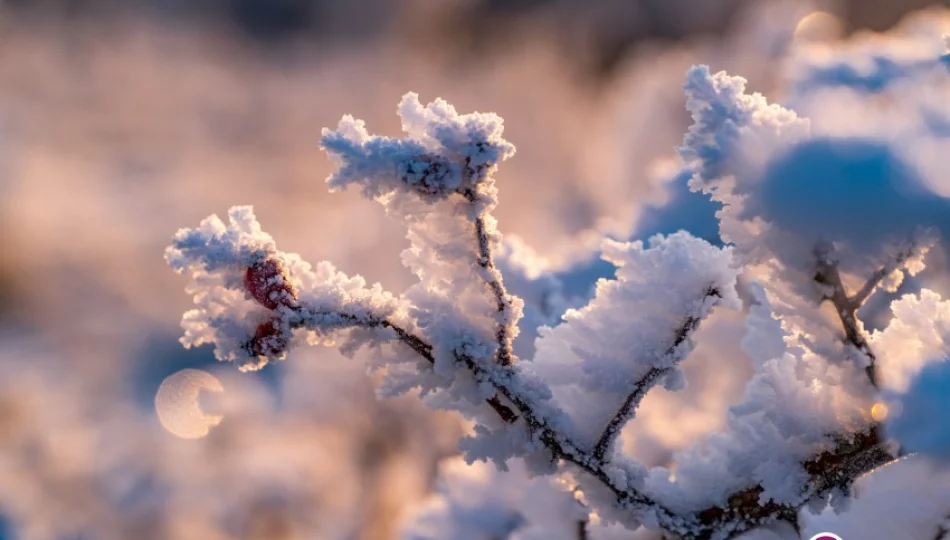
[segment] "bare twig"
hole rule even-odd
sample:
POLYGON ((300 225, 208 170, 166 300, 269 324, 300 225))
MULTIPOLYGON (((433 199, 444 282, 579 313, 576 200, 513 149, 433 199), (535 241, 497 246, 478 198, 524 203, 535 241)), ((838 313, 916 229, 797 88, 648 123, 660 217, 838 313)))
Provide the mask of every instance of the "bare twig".
MULTIPOLYGON (((672 343, 663 353, 663 357, 675 357, 668 367, 653 367, 639 380, 633 384, 632 389, 604 430, 594 447, 593 455, 596 460, 603 461, 607 451, 622 429, 633 416, 639 404, 649 390, 664 376, 671 372, 686 355, 682 353, 678 354, 678 350, 699 326, 703 319, 698 316, 688 316, 676 330, 672 343)), ((721 291, 713 285, 705 290, 701 302, 712 298, 716 304, 721 297, 721 291)))

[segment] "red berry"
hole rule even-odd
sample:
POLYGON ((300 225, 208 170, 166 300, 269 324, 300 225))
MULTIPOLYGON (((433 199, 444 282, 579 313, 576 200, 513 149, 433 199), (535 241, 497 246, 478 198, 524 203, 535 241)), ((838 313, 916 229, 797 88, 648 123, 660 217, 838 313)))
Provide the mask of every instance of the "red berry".
POLYGON ((278 325, 276 320, 272 320, 261 323, 257 327, 255 333, 251 340, 245 344, 245 349, 251 354, 257 356, 277 356, 283 353, 286 349, 288 345, 288 341, 278 325))
POLYGON ((255 263, 248 268, 245 274, 244 281, 245 288, 252 297, 262 305, 272 310, 280 306, 295 307, 298 293, 291 283, 283 263, 278 259, 267 259, 255 263))

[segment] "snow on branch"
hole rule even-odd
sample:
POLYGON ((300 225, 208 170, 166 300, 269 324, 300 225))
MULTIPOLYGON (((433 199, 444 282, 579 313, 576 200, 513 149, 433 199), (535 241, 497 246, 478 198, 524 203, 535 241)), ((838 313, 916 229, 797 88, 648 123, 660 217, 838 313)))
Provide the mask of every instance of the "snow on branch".
MULTIPOLYGON (((809 121, 757 94, 746 94, 744 80, 697 66, 686 77, 687 106, 695 119, 679 152, 694 175, 691 185, 725 205, 719 216, 726 247, 717 247, 683 232, 639 242, 604 241, 601 255, 618 268, 614 279, 601 279, 587 305, 566 311, 558 324, 538 328, 534 358, 518 358, 512 346, 523 326, 524 301, 506 288, 503 238, 491 213, 499 201, 493 172, 514 153, 498 116, 484 113, 460 114, 442 99, 423 106, 415 94, 406 94, 398 108, 406 138, 371 136, 364 122, 345 115, 335 130, 324 130, 320 145, 339 166, 326 181, 331 189, 355 187, 406 226, 409 243, 401 258, 418 282, 398 295, 340 272, 328 261, 312 266, 295 254, 280 251, 247 207, 232 207, 227 223, 214 216, 176 234, 165 258, 173 269, 189 277, 196 308, 183 315, 184 346, 214 344, 217 359, 235 362, 243 370, 258 369, 305 344, 335 345, 348 356, 364 350, 371 368, 382 372, 381 396, 416 391, 430 407, 453 410, 474 421, 474 433, 459 442, 467 463, 492 460, 501 474, 523 473, 520 488, 550 494, 533 500, 583 502, 546 525, 522 521, 541 514, 534 508, 495 508, 484 534, 563 531, 567 538, 586 538, 596 523, 646 526, 683 540, 725 540, 766 524, 786 520, 798 531, 800 509, 846 498, 857 478, 893 460, 892 445, 871 408, 892 385, 881 373, 899 372, 895 336, 934 330, 908 313, 911 299, 893 303, 894 319, 884 333, 867 335, 857 311, 878 289, 894 290, 903 277, 921 271, 925 254, 935 243, 932 224, 897 220, 894 229, 874 229, 870 240, 846 229, 840 197, 830 197, 821 228, 809 223, 794 180, 803 178, 795 164, 807 158, 852 182, 838 143, 814 134, 809 121), (755 366, 742 398, 729 411, 724 431, 674 455, 676 475, 662 467, 649 468, 625 455, 619 440, 650 389, 682 390, 687 384, 683 370, 702 322, 721 310, 744 315, 746 332, 741 345, 755 366), (752 299, 743 305, 736 288, 740 277, 749 283, 752 299), (838 315, 829 318, 820 309, 829 302, 838 315), (576 487, 567 498, 564 484, 576 487)), ((406 536, 424 539, 430 530, 464 539, 459 527, 473 527, 470 509, 448 486, 443 514, 429 507, 406 536)), ((893 156, 876 145, 858 145, 858 155, 887 160, 893 156)), ((950 311, 927 293, 918 302, 943 315, 950 311)), ((929 355, 950 354, 950 338, 927 349, 929 355)))
POLYGON ((734 308, 739 305, 735 291, 736 269, 732 266, 731 250, 717 248, 684 232, 665 237, 655 237, 645 247, 642 242, 624 243, 609 241, 603 245, 603 257, 618 267, 617 279, 598 282, 594 298, 583 308, 565 313, 563 323, 553 328, 541 328, 536 343, 536 357, 528 369, 550 383, 559 403, 573 418, 574 436, 590 448, 597 460, 606 459, 609 448, 648 390, 661 381, 670 390, 682 388, 685 380, 676 367, 692 349, 691 335, 719 303, 734 308))
MULTIPOLYGON (((394 139, 369 135, 362 121, 345 116, 336 130, 324 129, 320 146, 342 166, 326 180, 332 188, 360 185, 363 195, 380 200, 390 212, 402 213, 409 219, 420 211, 406 208, 410 203, 393 195, 413 193, 421 200, 430 204, 458 193, 468 207, 456 209, 470 220, 470 225, 458 224, 460 235, 471 226, 477 250, 458 253, 457 236, 438 246, 419 246, 420 250, 434 247, 451 258, 466 257, 476 263, 478 277, 488 286, 494 300, 495 318, 496 360, 505 366, 515 361, 511 343, 516 336, 521 308, 507 292, 500 273, 495 266, 493 257, 500 240, 495 221, 490 212, 498 202, 492 174, 497 164, 515 154, 514 146, 502 138, 503 122, 497 115, 486 113, 459 115, 451 105, 440 99, 423 107, 416 94, 408 93, 397 108, 408 139, 394 139)), ((416 233, 410 224, 410 236, 416 233)))
MULTIPOLYGON (((670 347, 661 355, 672 360, 671 365, 662 367, 652 366, 647 373, 633 383, 632 387, 620 407, 606 427, 594 447, 594 457, 600 461, 604 458, 609 447, 616 438, 622 428, 632 417, 636 408, 649 390, 663 378, 672 374, 675 364, 687 356, 689 348, 687 344, 692 333, 697 329, 705 313, 687 315, 681 325, 675 330, 670 347)), ((713 304, 721 298, 722 294, 716 286, 710 285, 704 292, 699 304, 704 308, 708 305, 713 304)), ((708 308, 701 311, 708 312, 708 308)))
MULTIPOLYGON (((877 270, 872 274, 858 291, 849 295, 841 278, 832 248, 826 244, 816 246, 816 268, 815 281, 823 287, 824 298, 832 303, 844 330, 846 343, 855 348, 867 361, 865 369, 869 382, 877 388, 878 382, 875 367, 876 356, 868 344, 859 325, 857 311, 888 276, 897 275, 891 280, 898 285, 903 280, 899 269, 913 258, 918 259, 928 251, 932 244, 914 240, 901 247, 877 270)), ((916 269, 914 265, 907 270, 912 275, 916 269)), ((897 289, 892 283, 889 288, 897 289)))
POLYGON ((502 138, 503 127, 501 118, 493 114, 458 115, 453 107, 441 99, 423 107, 416 94, 408 93, 398 106, 403 128, 412 138, 396 139, 370 135, 363 121, 344 115, 336 130, 324 129, 321 144, 322 148, 341 163, 340 168, 326 180, 330 188, 343 188, 353 184, 359 185, 366 196, 377 197, 396 191, 412 191, 430 202, 453 194, 473 191, 478 184, 488 179, 493 167, 514 154, 514 146, 502 138))
MULTIPOLYGON (((246 224, 253 217, 245 207, 232 209, 231 227, 203 227, 180 232, 166 256, 176 268, 189 269, 195 274, 195 283, 215 284, 214 289, 195 297, 201 308, 187 314, 183 323, 202 337, 182 341, 187 345, 216 344, 219 358, 236 360, 244 367, 260 368, 268 359, 251 363, 239 356, 241 352, 274 358, 283 356, 297 339, 293 330, 305 330, 311 342, 343 337, 343 349, 352 350, 357 346, 397 340, 431 366, 438 363, 434 345, 412 332, 413 325, 396 299, 376 286, 368 289, 360 278, 348 278, 321 263, 322 272, 314 272, 290 255, 274 251, 262 262, 272 268, 288 268, 287 274, 274 276, 262 282, 268 287, 292 281, 300 293, 276 306, 256 288, 261 280, 241 281, 233 278, 262 263, 261 256, 243 257, 242 248, 249 240, 245 234, 246 224), (257 319, 248 315, 252 308, 241 309, 239 319, 226 321, 220 307, 226 301, 234 302, 238 294, 245 294, 245 303, 257 304, 257 319), (244 341, 234 340, 234 328, 246 324, 244 341), (234 251, 228 253, 221 247, 231 240, 234 251), (209 246, 207 253, 195 248, 199 245, 209 246), (261 326, 275 329, 262 335, 261 326), (348 336, 339 336, 343 331, 354 331, 348 336), (299 263, 283 264, 285 258, 299 263)), ((460 342, 452 349, 453 363, 478 384, 468 399, 479 396, 504 423, 521 425, 528 438, 520 444, 526 449, 544 449, 553 458, 570 463, 604 483, 621 504, 647 509, 657 514, 666 527, 681 528, 683 521, 636 488, 616 479, 614 473, 594 460, 588 452, 563 434, 559 411, 545 406, 546 391, 544 386, 522 376, 515 366, 486 364, 470 352, 471 343, 460 342)), ((205 222, 220 224, 216 217, 205 222)))

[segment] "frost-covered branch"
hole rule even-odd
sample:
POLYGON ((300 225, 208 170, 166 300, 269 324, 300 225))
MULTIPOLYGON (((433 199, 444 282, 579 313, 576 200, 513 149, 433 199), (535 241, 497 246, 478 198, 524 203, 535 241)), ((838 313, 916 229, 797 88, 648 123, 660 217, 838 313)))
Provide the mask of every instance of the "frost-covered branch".
POLYGON ((919 254, 919 247, 915 244, 911 244, 910 246, 900 250, 895 256, 891 258, 868 278, 864 285, 854 294, 850 297, 850 304, 854 306, 855 310, 859 309, 884 280, 893 274, 911 258, 919 254))
MULTIPOLYGON (((430 364, 434 364, 433 347, 424 340, 382 316, 371 314, 356 315, 342 312, 328 311, 304 307, 295 307, 292 312, 294 316, 288 326, 293 329, 302 328, 312 330, 328 331, 332 327, 341 328, 350 327, 355 328, 392 330, 397 340, 407 346, 430 364)), ((508 406, 501 402, 496 395, 485 400, 502 420, 508 423, 514 423, 520 416, 508 406)), ((472 359, 460 354, 458 360, 469 366, 477 376, 485 376, 472 359)), ((256 336, 245 345, 246 350, 255 351, 263 350, 255 341, 260 338, 256 336)))
MULTIPOLYGON (((801 489, 805 500, 837 489, 847 494, 856 479, 874 469, 894 460, 887 448, 886 442, 879 439, 879 430, 873 429, 851 436, 840 435, 834 449, 820 454, 802 465, 809 475, 809 482, 801 489)), ((719 531, 732 531, 724 538, 731 538, 760 525, 776 520, 787 521, 797 525, 797 515, 804 503, 797 505, 778 504, 772 501, 762 502, 761 497, 764 490, 760 485, 729 495, 727 507, 711 507, 698 513, 703 527, 697 535, 684 537, 697 540, 709 540, 719 531)))
POLYGON ((826 300, 831 301, 840 320, 845 334, 845 341, 866 357, 868 363, 865 369, 869 382, 877 388, 878 383, 874 365, 876 358, 858 326, 857 311, 860 306, 847 294, 839 272, 837 263, 830 258, 830 253, 816 252, 817 266, 815 281, 829 290, 824 292, 826 300))
MULTIPOLYGON (((491 385, 495 393, 486 401, 504 422, 512 424, 522 420, 530 433, 538 439, 554 458, 570 463, 599 481, 616 496, 618 503, 639 507, 654 513, 662 526, 674 530, 683 529, 685 521, 647 495, 635 489, 623 487, 614 480, 611 473, 585 450, 551 426, 543 413, 536 410, 531 397, 523 395, 519 390, 525 386, 519 382, 517 372, 507 369, 487 367, 469 355, 456 351, 455 357, 472 375, 475 380, 491 385)), ((286 294, 287 305, 276 305, 269 301, 261 302, 263 306, 273 310, 279 317, 264 324, 269 328, 305 329, 323 334, 346 328, 381 329, 392 331, 397 339, 432 365, 436 362, 432 345, 381 315, 359 306, 353 312, 309 306, 298 301, 294 295, 286 294)), ((270 340, 269 344, 260 344, 261 336, 260 332, 242 346, 245 351, 264 352, 272 355, 282 353, 288 339, 278 333, 267 333, 263 339, 270 340), (280 341, 273 341, 276 334, 280 341)), ((265 283, 270 289, 293 290, 290 279, 281 275, 265 283)), ((247 292, 257 300, 268 297, 255 287, 247 292)), ((283 268, 283 264, 267 258, 267 267, 283 268)))
MULTIPOLYGON (((524 394, 525 383, 513 366, 491 366, 460 350, 454 350, 454 359, 478 381, 491 386, 493 392, 484 399, 501 420, 508 424, 522 423, 532 438, 536 438, 553 458, 569 463, 598 482, 610 492, 620 507, 652 514, 661 528, 688 540, 712 538, 718 531, 729 530, 739 533, 771 519, 786 519, 797 510, 797 506, 758 503, 762 488, 750 488, 729 496, 728 508, 711 508, 692 515, 679 515, 639 489, 619 483, 611 469, 594 451, 586 450, 550 422, 551 411, 539 410, 533 397, 524 394)), ((286 263, 273 246, 268 245, 269 255, 254 254, 242 259, 241 241, 237 241, 230 260, 247 265, 238 287, 269 313, 250 339, 241 343, 239 349, 256 355, 275 356, 285 353, 293 337, 287 331, 303 330, 327 336, 345 329, 360 329, 372 332, 372 339, 397 340, 434 367, 438 361, 433 344, 393 320, 396 309, 391 295, 377 288, 368 296, 352 290, 335 302, 332 295, 306 295, 304 289, 289 275, 296 265, 286 263)), ((865 437, 839 443, 837 448, 803 465, 814 478, 803 490, 814 495, 850 483, 855 477, 885 462, 875 441, 865 437)), ((680 326, 666 352, 664 376, 684 357, 690 335, 722 296, 719 286, 707 286, 692 314, 680 326)), ((195 249, 199 241, 209 249, 194 262, 206 270, 217 268, 226 258, 212 248, 223 244, 226 237, 239 235, 219 232, 203 239, 195 232, 181 233, 169 257, 173 262, 195 249)), ((248 216, 240 207, 232 212, 232 229, 237 229, 248 216)), ((648 385, 660 378, 650 375, 641 378, 636 392, 641 398, 648 385)), ((345 281, 341 275, 327 276, 328 281, 345 281)), ((651 367, 647 373, 655 372, 658 368, 651 367)))
MULTIPOLYGON (((827 245, 822 245, 814 252, 817 258, 815 281, 823 288, 822 292, 825 299, 830 301, 835 308, 845 333, 845 341, 866 357, 868 364, 865 369, 868 378, 873 386, 878 387, 878 378, 875 367, 876 356, 859 327, 857 313, 874 291, 887 279, 896 274, 900 276, 900 271, 911 259, 920 257, 929 250, 930 245, 921 238, 901 247, 891 256, 887 257, 887 261, 870 276, 858 291, 851 295, 848 294, 840 274, 838 264, 834 259, 833 252, 827 245)), ((911 267, 908 271, 917 271, 917 267, 911 267)), ((895 283, 900 283, 900 277, 895 283)))
MULTIPOLYGON (((510 365, 514 360, 514 355, 512 349, 512 330, 517 322, 511 306, 513 300, 506 290, 501 273, 496 267, 491 249, 484 216, 479 215, 475 218, 474 223, 475 232, 478 248, 477 264, 481 269, 483 278, 489 287, 495 300, 498 318, 496 337, 498 344, 497 359, 501 365, 510 365)), ((477 195, 473 190, 468 190, 463 193, 465 197, 474 207, 477 203, 477 195)))
MULTIPOLYGON (((799 510, 816 500, 841 498, 860 476, 895 459, 868 402, 876 397, 853 362, 842 362, 856 351, 867 361, 866 377, 880 388, 876 370, 895 355, 886 338, 866 335, 856 312, 878 286, 891 285, 921 251, 913 247, 886 258, 884 233, 869 247, 861 237, 823 238, 839 231, 833 227, 810 230, 771 204, 808 176, 782 160, 832 144, 831 159, 842 155, 832 143, 810 141, 809 124, 791 111, 744 92, 743 80, 695 67, 687 82, 688 106, 695 119, 680 154, 694 175, 692 186, 724 204, 719 216, 726 247, 718 247, 683 232, 636 242, 603 241, 602 256, 618 269, 614 278, 599 280, 589 303, 567 311, 557 325, 538 327, 534 358, 518 362, 511 343, 519 334, 524 301, 508 290, 496 260, 502 240, 491 212, 498 202, 493 170, 515 150, 502 136, 502 120, 493 114, 459 114, 441 99, 424 106, 410 93, 398 107, 407 138, 371 137, 363 122, 345 116, 334 130, 324 130, 320 145, 340 166, 327 181, 332 188, 356 187, 406 225, 409 244, 401 259, 418 281, 399 295, 338 272, 329 262, 312 267, 294 254, 280 252, 246 206, 233 208, 227 225, 215 216, 177 234, 165 257, 173 268, 191 276, 196 308, 184 315, 185 345, 215 344, 218 359, 237 362, 243 369, 257 369, 303 344, 337 344, 343 352, 368 351, 370 367, 383 373, 382 396, 416 391, 432 407, 457 411, 474 422, 474 433, 459 443, 466 461, 491 460, 503 471, 515 460, 546 489, 565 495, 547 479, 576 482, 586 504, 561 516, 565 537, 585 539, 596 521, 657 529, 670 539, 725 540, 774 521, 788 521, 797 529, 799 510), (730 409, 725 430, 676 455, 676 476, 660 466, 650 469, 624 455, 618 438, 649 391, 661 382, 671 392, 686 387, 682 365, 692 350, 694 334, 714 311, 745 319, 741 348, 752 361, 754 372, 740 401, 730 409), (849 296, 841 276, 863 275, 868 260, 878 269, 855 294, 849 296), (839 322, 823 317, 815 303, 815 284, 836 311, 839 322), (740 274, 749 278, 751 302, 743 306, 736 288, 740 274)), ((526 513, 512 508, 492 534, 511 534, 526 513)), ((892 335, 915 319, 896 308, 892 335)))
MULTIPOLYGON (((229 226, 212 216, 197 229, 180 231, 166 256, 173 267, 193 274, 199 309, 185 315, 187 345, 215 342, 219 358, 240 361, 246 368, 257 368, 270 359, 282 357, 298 338, 293 332, 301 329, 318 341, 325 341, 346 330, 363 332, 347 336, 342 348, 350 351, 359 344, 398 340, 438 371, 442 362, 440 347, 410 328, 419 325, 406 316, 410 313, 400 300, 377 286, 368 289, 360 278, 347 278, 324 262, 315 272, 294 255, 280 253, 269 236, 264 235, 248 207, 239 207, 231 210, 229 226), (242 302, 249 297, 259 308, 242 302)), ((528 441, 536 441, 554 460, 567 462, 602 485, 611 495, 617 505, 639 515, 649 514, 666 530, 685 532, 693 529, 694 518, 676 515, 657 500, 619 477, 612 466, 602 463, 565 431, 560 411, 537 398, 542 389, 522 377, 516 367, 487 363, 477 354, 479 347, 457 342, 444 351, 482 387, 479 393, 501 420, 510 425, 520 425, 527 431, 528 441)))
POLYGON ((698 304, 698 313, 688 315, 675 332, 670 346, 662 355, 670 360, 659 365, 651 367, 648 372, 632 384, 632 388, 596 443, 593 454, 596 460, 602 461, 611 445, 627 422, 632 418, 635 410, 651 388, 674 370, 677 364, 685 358, 691 349, 687 342, 709 312, 722 297, 721 291, 715 286, 708 286, 698 304))
MULTIPOLYGON (((517 393, 508 374, 497 376, 497 372, 488 371, 468 357, 460 358, 477 379, 490 382, 497 392, 513 405, 524 421, 530 433, 539 440, 555 459, 562 460, 575 466, 598 481, 614 495, 617 503, 624 507, 654 514, 661 527, 671 530, 688 530, 689 520, 678 516, 655 499, 637 489, 623 486, 615 480, 611 471, 573 441, 557 430, 540 414, 534 410, 529 401, 517 393)), ((517 415, 512 422, 517 421, 517 415)))

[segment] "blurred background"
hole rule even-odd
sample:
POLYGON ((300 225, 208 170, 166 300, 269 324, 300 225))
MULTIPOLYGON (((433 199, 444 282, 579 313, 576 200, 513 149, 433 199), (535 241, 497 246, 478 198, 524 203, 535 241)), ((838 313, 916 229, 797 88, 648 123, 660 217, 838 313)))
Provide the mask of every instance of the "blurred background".
MULTIPOLYGON (((378 206, 351 193, 328 194, 323 182, 331 166, 316 144, 322 129, 348 113, 366 120, 372 133, 397 135, 396 104, 406 91, 417 91, 424 103, 441 96, 464 112, 480 110, 500 113, 518 154, 498 172, 501 203, 496 213, 503 233, 522 239, 542 266, 561 273, 580 294, 611 268, 590 262, 603 235, 632 239, 683 228, 715 241, 714 207, 673 175, 675 150, 689 121, 680 87, 688 65, 704 63, 748 77, 751 89, 778 98, 782 58, 797 39, 836 39, 854 32, 886 29, 927 0, 851 0, 839 2, 704 0, 0 0, 0 343, 0 539, 385 539, 395 537, 406 512, 429 493, 439 461, 454 454, 458 435, 468 428, 458 418, 425 410, 411 398, 378 402, 362 365, 331 350, 296 351, 285 362, 248 375, 215 363, 210 349, 182 350, 178 322, 190 303, 182 278, 168 269, 161 256, 174 231, 236 204, 254 204, 259 219, 283 250, 298 252, 311 261, 332 260, 343 270, 400 291, 410 283, 398 255, 406 245, 403 231, 387 222, 378 206), (164 377, 186 367, 213 371, 226 389, 215 404, 225 419, 204 438, 184 441, 162 429, 154 410, 154 396, 164 377), (818 9, 831 15, 799 24, 818 9)), ((666 464, 670 453, 720 425, 729 399, 738 394, 749 368, 739 360, 731 371, 697 367, 700 382, 691 396, 658 394, 625 441, 628 450, 650 465, 666 464), (677 431, 664 427, 676 416, 677 431)))

